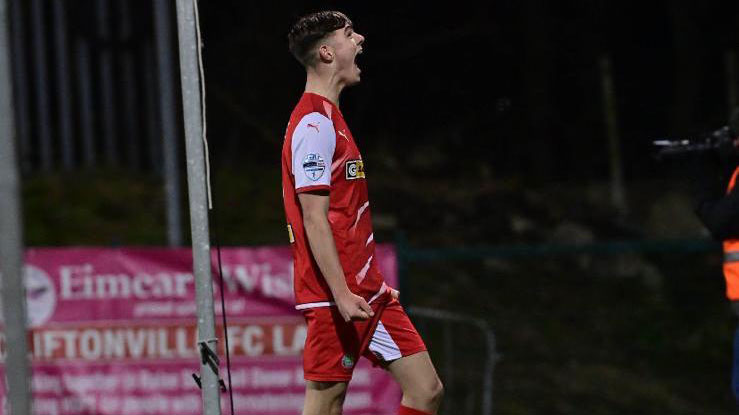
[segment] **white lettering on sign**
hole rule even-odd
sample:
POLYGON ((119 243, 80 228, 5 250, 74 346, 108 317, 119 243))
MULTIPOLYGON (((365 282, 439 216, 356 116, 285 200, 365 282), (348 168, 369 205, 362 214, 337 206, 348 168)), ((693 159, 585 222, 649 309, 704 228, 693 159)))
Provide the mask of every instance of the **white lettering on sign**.
POLYGON ((273 393, 251 394, 235 393, 234 398, 235 406, 251 413, 279 412, 299 413, 303 406, 305 396, 301 393, 273 393))
POLYGON ((77 374, 63 373, 61 374, 62 380, 66 388, 73 392, 80 393, 86 393, 91 391, 106 392, 110 392, 118 390, 120 387, 120 382, 118 377, 114 376, 110 376, 110 374, 96 371, 91 373, 77 374))
POLYGON ((101 357, 102 345, 101 333, 96 330, 86 330, 82 332, 80 343, 80 353, 82 358, 88 360, 95 360, 101 357))
POLYGON ((265 370, 256 366, 252 373, 253 380, 252 385, 255 387, 267 388, 268 387, 276 387, 283 388, 291 386, 292 382, 292 371, 288 369, 286 370, 265 370))
MULTIPOLYGON (((283 298, 287 299, 292 298, 293 293, 292 278, 290 271, 281 273, 275 273, 272 268, 272 264, 268 263, 258 263, 247 266, 243 265, 223 265, 223 274, 225 290, 230 293, 252 293, 258 290, 266 297, 273 298, 283 298)), ((214 289, 218 289, 217 285, 214 289)), ((291 271, 292 266, 289 267, 291 271)))
POLYGON ((36 393, 54 393, 58 394, 63 391, 62 387, 61 382, 58 376, 51 375, 41 372, 37 373, 33 373, 33 375, 31 378, 31 383, 32 391, 36 393))
MULTIPOLYGON (((118 273, 96 273, 92 264, 64 265, 59 267, 60 285, 60 296, 62 300, 89 300, 134 299, 149 300, 186 298, 194 293, 194 278, 191 273, 171 272, 147 273, 143 272, 134 274, 118 273)), ((271 298, 291 299, 293 295, 292 276, 290 271, 275 273, 270 263, 259 263, 248 265, 223 265, 224 288, 229 293, 249 293, 259 292, 266 297, 271 298)), ((220 289, 214 280, 214 293, 220 289)))
MULTIPOLYGON (((33 346, 32 357, 41 360, 70 359, 94 360, 125 359, 141 359, 158 358, 162 359, 185 358, 191 358, 197 355, 195 345, 195 330, 185 327, 172 327, 170 328, 133 328, 129 329, 99 328, 61 330, 51 330, 33 333, 32 342, 33 346)), ((2 345, 4 359, 4 341, 2 345)))
POLYGON ((241 345, 248 356, 257 356, 262 354, 264 350, 264 333, 262 328, 258 326, 248 326, 243 332, 241 339, 241 345))
POLYGON ((33 401, 33 409, 35 414, 52 415, 60 415, 59 401, 53 398, 35 398, 33 401))
POLYGON ((122 400, 121 411, 124 415, 132 414, 140 415, 166 413, 170 410, 170 399, 166 396, 157 394, 149 397, 143 397, 127 396, 122 400))
POLYGON ((273 344, 275 355, 295 355, 300 353, 304 346, 307 334, 307 326, 301 326, 297 328, 289 339, 285 338, 283 327, 279 326, 275 326, 273 330, 273 344))
MULTIPOLYGON (((172 413, 199 413, 202 409, 202 405, 201 396, 193 394, 184 395, 180 394, 177 398, 171 400, 172 408, 171 407, 172 413)), ((192 378, 190 374, 188 381, 192 383, 192 378)))
MULTIPOLYGON (((188 324, 170 324, 162 326, 148 326, 132 327, 126 323, 117 327, 110 325, 81 327, 38 329, 31 332, 30 345, 30 358, 34 361, 81 360, 86 361, 139 360, 158 359, 162 360, 183 359, 192 359, 198 356, 196 324, 192 323, 188 324)), ((257 322, 232 323, 228 331, 228 343, 230 351, 234 356, 254 357, 259 356, 299 356, 303 349, 308 329, 302 320, 292 319, 283 323, 257 322)), ((0 364, 5 357, 6 345, 4 334, 0 331, 0 364)), ((36 387, 43 389, 53 387, 42 383, 42 377, 36 387)), ((221 336, 223 332, 222 328, 218 327, 221 336)), ((219 353, 224 352, 221 344, 219 353)))
POLYGON ((153 275, 145 273, 131 275, 123 273, 117 274, 94 274, 94 267, 90 264, 82 265, 64 265, 59 267, 60 283, 60 297, 64 300, 97 300, 118 299, 187 298, 194 281, 193 275, 188 273, 171 273, 161 272, 153 275))

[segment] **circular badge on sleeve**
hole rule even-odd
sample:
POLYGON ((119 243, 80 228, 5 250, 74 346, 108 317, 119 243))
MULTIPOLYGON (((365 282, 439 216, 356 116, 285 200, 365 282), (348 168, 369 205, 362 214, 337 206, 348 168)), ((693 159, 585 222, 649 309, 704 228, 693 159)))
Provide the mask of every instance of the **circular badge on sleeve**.
POLYGON ((319 180, 323 175, 326 168, 325 162, 321 155, 315 153, 307 154, 302 163, 303 169, 306 177, 313 181, 319 180))

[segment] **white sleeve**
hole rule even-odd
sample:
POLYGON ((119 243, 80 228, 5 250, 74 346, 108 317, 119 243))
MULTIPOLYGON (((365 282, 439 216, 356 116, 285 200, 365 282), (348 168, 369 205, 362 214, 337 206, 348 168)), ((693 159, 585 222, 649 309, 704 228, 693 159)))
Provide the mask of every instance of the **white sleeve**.
POLYGON ((304 116, 299 122, 293 133, 291 145, 292 157, 292 171, 295 178, 295 187, 298 192, 303 191, 322 189, 329 189, 331 184, 331 168, 336 142, 336 134, 332 121, 321 113, 314 112, 304 116))

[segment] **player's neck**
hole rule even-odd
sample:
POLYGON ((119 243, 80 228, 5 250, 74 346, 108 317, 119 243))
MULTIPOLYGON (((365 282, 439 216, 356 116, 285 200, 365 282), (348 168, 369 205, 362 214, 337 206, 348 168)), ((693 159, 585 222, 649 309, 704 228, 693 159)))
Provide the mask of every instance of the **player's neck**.
POLYGON ((339 97, 344 87, 343 82, 340 82, 337 77, 318 74, 314 72, 308 72, 306 81, 305 92, 320 95, 326 98, 339 108, 339 97))

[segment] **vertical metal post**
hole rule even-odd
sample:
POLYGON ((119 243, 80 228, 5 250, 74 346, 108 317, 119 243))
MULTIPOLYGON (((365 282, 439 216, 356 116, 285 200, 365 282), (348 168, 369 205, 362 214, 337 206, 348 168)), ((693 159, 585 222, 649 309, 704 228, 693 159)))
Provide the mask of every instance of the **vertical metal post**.
POLYGON ((131 14, 129 1, 119 1, 115 3, 118 7, 119 25, 119 41, 126 45, 122 51, 121 68, 123 77, 124 87, 122 92, 124 104, 123 119, 125 123, 125 130, 126 136, 124 140, 124 144, 127 150, 127 161, 130 168, 136 171, 140 170, 141 166, 140 145, 141 137, 139 112, 137 106, 139 88, 137 84, 134 57, 135 55, 131 45, 127 43, 131 36, 131 14))
POLYGON ((5 324, 5 334, 7 349, 5 364, 10 415, 31 415, 30 372, 26 331, 26 312, 23 273, 22 222, 19 195, 19 178, 14 141, 15 137, 14 114, 8 37, 7 0, 0 0, 0 213, 0 271, 2 275, 2 308, 5 324))
POLYGON ((82 135, 83 149, 83 159, 86 167, 90 168, 94 166, 96 162, 96 158, 94 138, 95 136, 94 128, 93 95, 90 62, 90 54, 89 47, 85 40, 81 38, 76 38, 77 71, 77 76, 80 116, 80 123, 82 135))
POLYGON ((103 45, 100 52, 100 64, 99 68, 100 72, 102 108, 101 107, 104 138, 104 148, 107 162, 113 166, 118 165, 118 158, 116 123, 115 115, 113 67, 112 48, 110 43, 111 39, 109 4, 109 0, 97 0, 96 4, 97 18, 97 31, 99 38, 103 45))
POLYGON ((41 0, 33 0, 31 3, 32 27, 32 34, 34 50, 34 61, 36 80, 36 107, 38 114, 38 118, 36 124, 38 128, 40 157, 41 161, 41 169, 45 171, 50 171, 53 163, 53 154, 51 132, 51 123, 48 92, 48 71, 47 66, 44 15, 44 7, 41 0))
MULTIPOLYGON (((160 118, 157 100, 161 96, 155 77, 156 66, 154 62, 154 52, 151 44, 147 42, 143 50, 144 74, 145 114, 148 148, 147 148, 149 164, 156 175, 162 175, 162 170, 161 161, 163 157, 161 151, 161 137, 159 133, 159 122, 160 118)), ((179 202, 176 207, 179 209, 179 202)))
POLYGON ((619 131, 618 130, 618 120, 610 58, 606 55, 600 57, 600 64, 603 100, 603 105, 607 136, 611 186, 611 203, 620 214, 624 214, 628 211, 623 180, 623 173, 619 131))
POLYGON ((69 70, 69 61, 67 29, 67 19, 63 1, 65 0, 53 0, 53 10, 54 22, 55 42, 57 93, 57 104, 59 108, 60 142, 61 146, 62 166, 64 170, 71 170, 74 166, 74 155, 73 124, 71 108, 71 94, 69 70))
POLYGON ((20 158, 19 164, 22 171, 27 172, 31 170, 30 153, 31 148, 29 126, 29 108, 28 87, 26 63, 26 42, 25 23, 21 0, 11 0, 9 6, 11 15, 12 29, 12 51, 14 58, 12 61, 13 69, 16 122, 17 120, 16 129, 17 133, 20 158))
MULTIPOLYGON (((211 265, 208 214, 208 201, 206 183, 206 163, 204 153, 201 92, 199 66, 199 41, 196 35, 194 11, 194 0, 177 0, 177 13, 179 42, 180 70, 185 128, 188 184, 194 272, 196 283, 196 296, 198 319, 199 344, 203 347, 208 348, 215 354, 217 350, 214 316, 211 265)), ((204 415, 221 415, 218 373, 208 363, 201 361, 201 375, 203 410, 204 415)))
MULTIPOLYGON (((166 202, 167 236, 169 246, 177 246, 182 245, 180 201, 180 179, 178 167, 177 123, 175 117, 176 111, 173 74, 174 74, 170 20, 171 15, 167 0, 155 0, 154 9, 159 88, 159 110, 163 139, 162 151, 164 159, 164 171, 166 202)), ((180 54, 182 54, 183 43, 180 38, 180 54)), ((185 73, 183 71, 182 75, 184 92, 185 73)), ((181 67, 184 59, 180 55, 181 67)), ((197 61, 194 61, 195 69, 197 69, 197 61)), ((180 26, 180 36, 182 36, 182 30, 180 26)), ((196 46, 195 39, 192 47, 196 46)), ((180 19, 178 8, 178 22, 180 19)))
POLYGON ((737 88, 737 77, 736 70, 737 72, 736 54, 734 49, 728 49, 725 54, 725 61, 727 97, 728 117, 730 119, 739 102, 737 95, 739 91, 737 88))
POLYGON ((496 339, 494 334, 486 322, 482 322, 478 325, 485 332, 487 357, 485 365, 483 384, 483 415, 493 415, 493 381, 495 364, 500 357, 496 350, 496 339))

